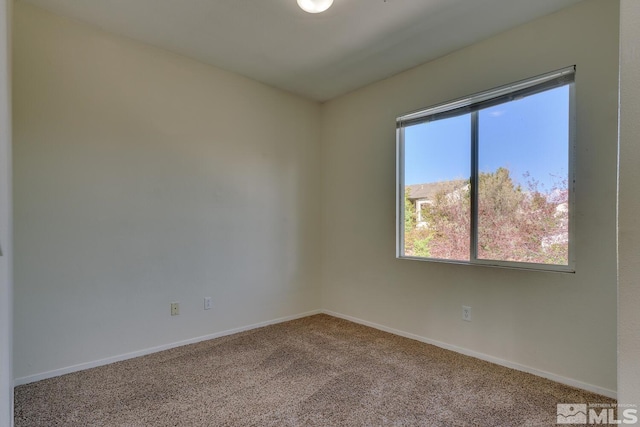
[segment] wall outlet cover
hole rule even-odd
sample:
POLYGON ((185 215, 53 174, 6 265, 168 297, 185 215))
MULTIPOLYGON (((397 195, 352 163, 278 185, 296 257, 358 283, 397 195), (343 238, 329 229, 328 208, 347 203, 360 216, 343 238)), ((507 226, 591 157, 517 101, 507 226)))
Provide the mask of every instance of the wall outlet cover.
POLYGON ((467 306, 462 306, 462 319, 465 321, 471 321, 471 307, 467 306))
POLYGON ((179 315, 179 302, 172 302, 171 305, 171 315, 174 316, 179 315))

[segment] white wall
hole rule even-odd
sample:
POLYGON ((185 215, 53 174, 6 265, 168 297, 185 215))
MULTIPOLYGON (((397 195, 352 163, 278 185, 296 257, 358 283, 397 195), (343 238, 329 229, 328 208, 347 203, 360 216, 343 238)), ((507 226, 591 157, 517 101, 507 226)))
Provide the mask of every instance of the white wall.
POLYGON ((616 204, 618 42, 619 2, 589 0, 322 105, 323 227, 323 308, 370 322, 558 376, 613 396, 616 389, 616 204), (553 70, 576 64, 577 123, 576 186, 576 274, 537 272, 395 260, 395 118, 401 114, 553 70), (461 321, 461 305, 473 307, 473 322, 461 321))
POLYGON ((49 371, 318 309, 319 139, 320 105, 171 53, 106 33, 19 2, 15 6, 14 59, 15 353, 15 375, 21 383, 49 371), (182 314, 171 318, 169 309, 170 301, 180 301, 182 314), (213 297, 213 310, 203 311, 204 296, 213 297))
POLYGON ((0 258, 0 427, 8 427, 12 425, 13 411, 12 335, 12 313, 13 303, 11 270, 12 264, 11 231, 11 213, 12 207, 11 196, 11 101, 10 51, 11 41, 11 9, 12 1, 0 0, 0 170, 0 243, 3 254, 0 258))
POLYGON ((640 210, 640 170, 638 166, 640 162, 640 124, 637 120, 640 116, 640 83, 638 79, 640 72, 640 50, 638 46, 640 39, 640 3, 636 0, 621 0, 620 41, 621 45, 620 72, 620 144, 619 199, 619 285, 618 296, 619 300, 618 313, 619 354, 618 359, 618 392, 619 402, 640 405, 640 287, 638 283, 640 276, 640 228, 638 217, 640 210))

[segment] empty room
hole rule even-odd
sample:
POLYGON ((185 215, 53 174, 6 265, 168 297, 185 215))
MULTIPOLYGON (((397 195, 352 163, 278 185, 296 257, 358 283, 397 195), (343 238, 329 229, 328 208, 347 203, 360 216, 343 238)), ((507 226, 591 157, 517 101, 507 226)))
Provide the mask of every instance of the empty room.
POLYGON ((639 424, 640 386, 640 228, 636 217, 640 204, 640 123, 640 0, 0 0, 0 426, 543 426, 561 424, 639 424))

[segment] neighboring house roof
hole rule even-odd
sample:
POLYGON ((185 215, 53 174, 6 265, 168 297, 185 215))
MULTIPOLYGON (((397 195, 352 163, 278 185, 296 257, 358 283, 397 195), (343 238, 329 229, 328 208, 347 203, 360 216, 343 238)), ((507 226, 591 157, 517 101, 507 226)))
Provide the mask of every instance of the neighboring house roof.
POLYGON ((465 185, 467 181, 461 180, 454 180, 450 181, 445 181, 408 185, 404 188, 410 192, 408 198, 412 201, 425 199, 432 200, 438 193, 444 191, 446 194, 465 185))

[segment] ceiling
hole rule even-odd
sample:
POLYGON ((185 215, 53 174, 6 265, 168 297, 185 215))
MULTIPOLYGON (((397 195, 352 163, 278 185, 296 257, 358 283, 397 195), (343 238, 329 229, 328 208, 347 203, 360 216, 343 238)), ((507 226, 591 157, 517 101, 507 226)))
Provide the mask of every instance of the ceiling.
POLYGON ((321 14, 309 14, 298 8, 295 0, 23 0, 59 14, 90 23, 110 32, 122 35, 173 51, 314 100, 325 101, 413 67, 523 23, 566 7, 581 0, 336 0, 329 10, 321 14))

